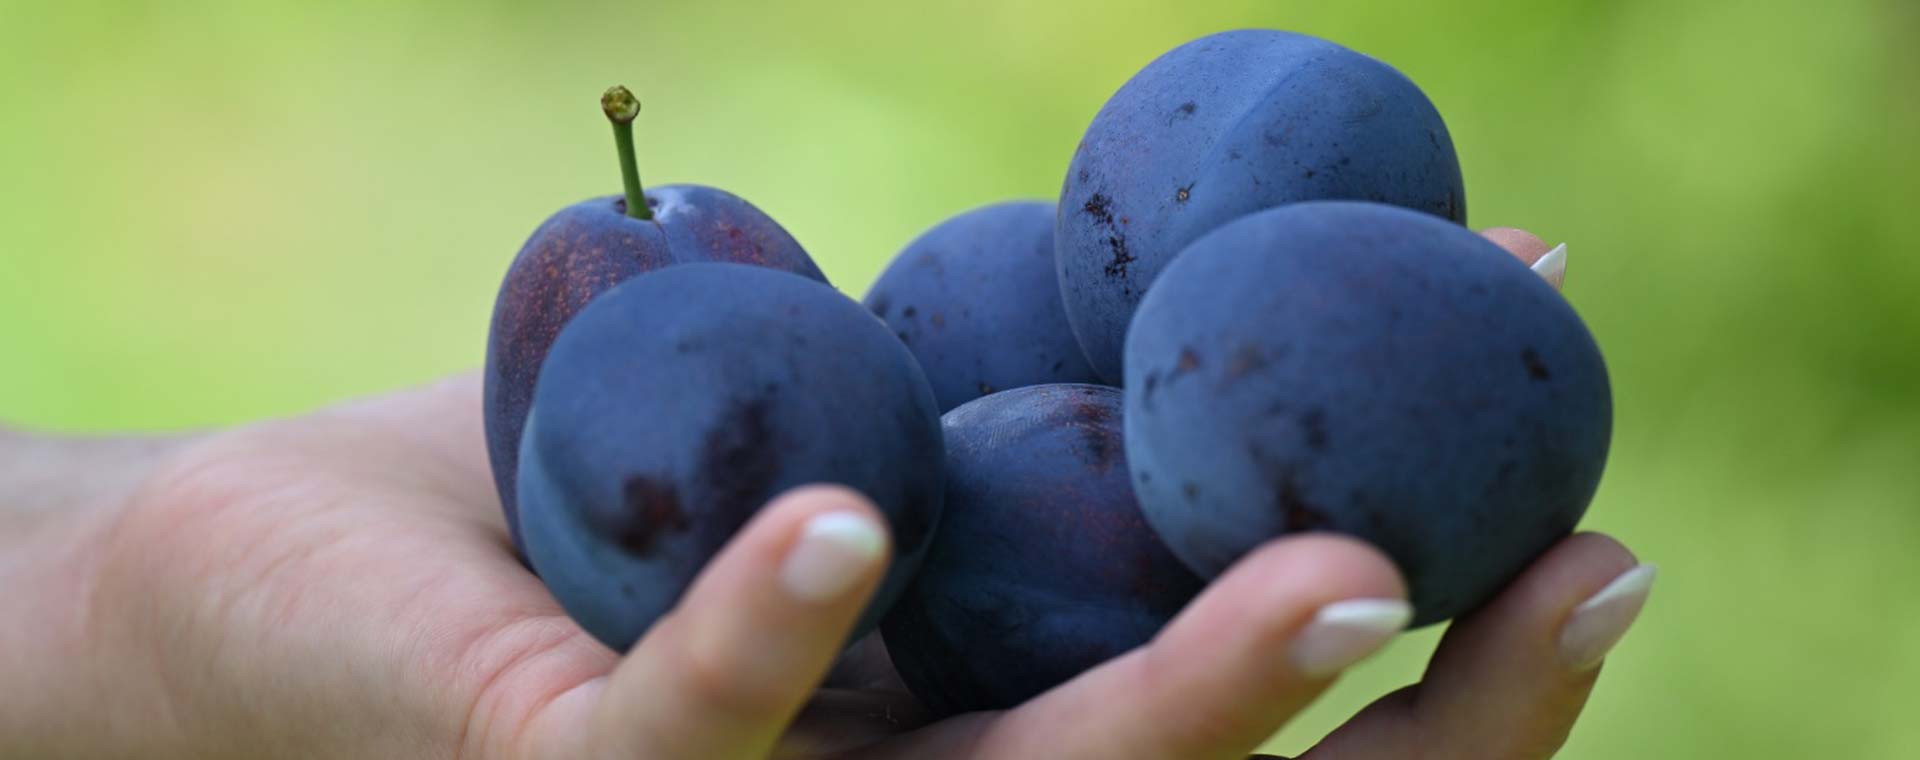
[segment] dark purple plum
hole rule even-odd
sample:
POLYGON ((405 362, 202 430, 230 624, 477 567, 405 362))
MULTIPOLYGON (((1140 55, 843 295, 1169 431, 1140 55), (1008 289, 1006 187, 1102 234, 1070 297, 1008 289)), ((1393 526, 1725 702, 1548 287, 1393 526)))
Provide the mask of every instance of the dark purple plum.
POLYGON ((1146 516, 1178 556, 1203 576, 1213 577, 1256 545, 1278 535, 1325 530, 1360 536, 1392 556, 1408 580, 1418 625, 1440 621, 1476 608, 1576 525, 1597 488, 1608 452, 1612 415, 1608 374, 1593 336, 1559 293, 1514 256, 1463 227, 1424 213, 1364 202, 1314 202, 1251 214, 1196 241, 1165 271, 1140 306, 1127 340, 1126 443, 1135 486, 1146 516))
POLYGON ((1086 362, 1068 324, 1061 302, 1053 251, 1054 209, 1049 202, 1021 201, 986 206, 952 217, 922 234, 897 255, 869 292, 864 302, 907 344, 928 376, 943 412, 995 391, 1046 383, 1098 381, 1086 362))
POLYGON ((1122 435, 1120 391, 1096 385, 1058 384, 1013 388, 967 403, 944 415, 947 478, 944 515, 920 574, 881 624, 886 646, 904 682, 916 697, 939 714, 1012 707, 1150 639, 1205 585, 1167 549, 1146 522, 1130 488, 1122 435))
POLYGON ((530 562, 568 613, 590 633, 616 650, 624 650, 671 607, 702 567, 766 502, 787 489, 810 483, 841 483, 870 497, 889 521, 895 551, 891 566, 859 625, 869 631, 921 561, 941 507, 943 449, 937 407, 920 369, 902 344, 859 304, 815 280, 766 268, 730 263, 696 263, 669 267, 635 277, 589 303, 558 336, 542 369, 523 441, 518 483, 521 525, 530 562))
POLYGON ((697 185, 670 185, 642 191, 632 156, 631 121, 639 106, 623 88, 614 88, 603 101, 616 132, 629 194, 591 199, 562 209, 544 222, 525 243, 508 270, 494 305, 484 376, 484 420, 491 467, 513 541, 524 554, 517 515, 516 478, 520 440, 540 368, 558 332, 596 296, 640 273, 688 262, 732 262, 753 264, 827 281, 805 251, 779 224, 749 203, 725 191, 697 185), (644 204, 631 202, 644 196, 644 204))
POLYGON ((1281 31, 1245 30, 1212 34, 1169 51, 1136 74, 1104 105, 1089 127, 1071 163, 1059 202, 1055 252, 1067 316, 1091 365, 1112 384, 1122 381, 1123 337, 1135 308, 1159 272, 1189 243, 1222 224, 1252 212, 1293 202, 1333 199, 1366 200, 1402 206, 1464 224, 1466 195, 1450 135, 1437 111, 1415 84, 1385 63, 1321 39, 1281 31))

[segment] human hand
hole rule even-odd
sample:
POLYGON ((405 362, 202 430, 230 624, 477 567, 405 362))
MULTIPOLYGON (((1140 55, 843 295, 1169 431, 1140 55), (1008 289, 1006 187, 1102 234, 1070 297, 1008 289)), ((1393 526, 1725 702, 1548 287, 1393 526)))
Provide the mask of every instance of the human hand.
MULTIPOLYGON (((5 640, 41 658, 0 659, 0 673, 23 670, 33 702, 0 718, 0 756, 620 758, 847 757, 1043 757, 1240 758, 1316 697, 1343 668, 1383 645, 1405 621, 1404 589, 1390 562, 1349 538, 1307 535, 1271 542, 1216 582, 1153 641, 1009 712, 971 714, 929 724, 908 695, 884 690, 816 689, 880 573, 885 541, 875 510, 855 493, 831 487, 802 488, 769 504, 706 570, 678 607, 623 658, 584 634, 512 555, 485 467, 476 378, 467 375, 436 386, 188 441, 143 458, 138 488, 96 492, 117 502, 77 533, 79 551, 40 574, 38 602, 65 605, 38 642, 14 629, 5 640)), ((1637 613, 1652 576, 1612 539, 1585 533, 1552 549, 1491 604, 1452 626, 1422 681, 1367 708, 1308 755, 1313 758, 1548 757, 1561 743, 1594 683, 1600 659, 1637 613)))

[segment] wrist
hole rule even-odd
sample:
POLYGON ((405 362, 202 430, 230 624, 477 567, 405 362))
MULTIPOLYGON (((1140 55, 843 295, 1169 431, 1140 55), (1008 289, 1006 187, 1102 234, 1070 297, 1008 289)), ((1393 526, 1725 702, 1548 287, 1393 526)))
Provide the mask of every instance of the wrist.
POLYGON ((147 438, 83 439, 35 435, 0 427, 0 589, 0 663, 0 729, 0 757, 115 757, 117 749, 138 747, 155 737, 129 736, 128 732, 158 728, 145 720, 129 720, 117 710, 130 702, 115 690, 130 680, 121 656, 105 651, 94 634, 94 589, 105 536, 138 484, 178 439, 147 438))

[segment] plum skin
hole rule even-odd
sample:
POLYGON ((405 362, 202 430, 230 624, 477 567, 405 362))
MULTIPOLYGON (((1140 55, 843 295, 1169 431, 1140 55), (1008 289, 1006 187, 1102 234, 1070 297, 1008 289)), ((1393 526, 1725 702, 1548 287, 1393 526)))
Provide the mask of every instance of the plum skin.
POLYGON ((1465 191, 1450 136, 1438 112, 1416 85, 1387 64, 1324 40, 1276 30, 1239 30, 1202 37, 1162 55, 1130 79, 1098 112, 1077 148, 1060 195, 1055 242, 1060 285, 1071 326, 1093 368, 1110 383, 1122 383, 1123 338, 1133 312, 1157 275, 1184 246, 1224 223, 1259 210, 1293 202, 1340 199, 1377 201, 1419 210, 1460 223, 1466 220, 1465 191))
POLYGON ((894 557, 855 634, 871 629, 917 568, 941 510, 943 445, 934 398, 911 354, 863 307, 823 284, 789 273, 728 262, 671 266, 637 277, 594 300, 559 334, 542 372, 523 442, 519 487, 522 527, 531 564, 568 613, 592 635, 616 650, 625 650, 674 604, 705 563, 769 500, 792 487, 813 483, 839 483, 870 497, 889 523, 894 557))
POLYGON ((1476 234, 1432 216, 1378 204, 1318 201, 1263 211, 1229 224, 1195 242, 1164 272, 1136 315, 1127 342, 1126 439, 1134 484, 1147 517, 1177 555, 1203 576, 1212 577, 1259 543, 1275 536, 1322 529, 1357 535, 1384 549, 1407 577, 1418 625, 1450 618, 1477 607, 1577 524, 1599 484, 1609 446, 1612 412, 1607 370, 1592 335, 1564 298, 1517 259, 1476 234))
POLYGON ((725 191, 697 185, 669 185, 650 189, 645 195, 656 218, 644 221, 627 216, 624 196, 597 197, 564 208, 546 220, 523 245, 503 279, 492 316, 484 374, 484 421, 490 465, 514 547, 525 556, 518 518, 516 480, 521 439, 542 363, 560 330, 596 296, 638 274, 681 262, 720 261, 749 263, 799 274, 823 282, 827 280, 800 245, 776 222, 749 203, 725 191))
POLYGON ((1152 638, 1204 585, 1162 543, 1145 521, 1130 488, 1121 431, 1121 393, 1113 388, 1079 384, 1046 384, 1003 391, 962 405, 945 415, 947 490, 942 519, 919 575, 881 624, 887 648, 909 690, 937 714, 1012 707, 1152 638))
POLYGON ((909 347, 926 373, 943 412, 998 390, 1047 383, 1088 383, 1097 381, 1068 325, 1060 297, 1053 252, 1054 207, 1050 201, 1012 201, 982 207, 949 218, 917 237, 894 258, 869 291, 864 301, 909 347))

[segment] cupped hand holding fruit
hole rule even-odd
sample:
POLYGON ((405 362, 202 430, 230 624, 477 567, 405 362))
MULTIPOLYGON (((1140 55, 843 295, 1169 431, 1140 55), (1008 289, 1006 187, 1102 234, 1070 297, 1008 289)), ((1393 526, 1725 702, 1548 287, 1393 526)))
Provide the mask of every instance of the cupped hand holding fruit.
POLYGON ((888 757, 1238 758, 1254 748, 1344 671, 1408 626, 1455 618, 1423 680, 1372 705, 1310 752, 1310 757, 1548 757, 1566 737, 1605 656, 1643 605, 1653 574, 1610 538, 1571 532, 1596 487, 1610 435, 1610 393, 1597 346, 1557 289, 1567 254, 1520 230, 1465 231, 1463 186, 1444 124, 1419 90, 1386 65, 1323 41, 1274 31, 1206 37, 1163 56, 1109 100, 1080 145, 1059 201, 979 208, 936 227, 901 254, 862 306, 837 293, 780 225, 735 196, 706 187, 640 188, 630 132, 637 104, 619 87, 603 101, 621 152, 627 194, 562 209, 529 239, 501 286, 484 374, 283 422, 130 448, 0 437, 0 443, 67 465, 80 487, 1 495, 69 507, 26 511, 32 544, 0 569, 35 631, 1 630, 0 673, 32 685, 0 695, 0 756, 625 758, 888 757), (830 669, 886 650, 845 645, 879 625, 900 668, 865 690, 823 687, 830 669))
MULTIPOLYGON (((13 462, 33 447, 42 476, 58 463, 74 476, 28 490, 0 480, 9 507, 51 518, 24 562, 0 569, 9 587, 31 589, 5 603, 44 621, 0 656, 12 687, 0 693, 0 755, 25 757, 910 758, 1132 757, 1237 759, 1321 691, 1343 666, 1378 646, 1405 620, 1404 589, 1390 562, 1366 545, 1338 537, 1294 537, 1264 545, 1215 582, 1150 643, 1010 711, 975 713, 927 725, 911 699, 893 692, 815 691, 883 571, 887 535, 872 504, 841 488, 800 488, 765 508, 706 568, 674 610, 622 659, 581 630, 514 556, 487 474, 477 378, 465 376, 428 388, 195 439, 108 448, 3 439, 13 462)), ((1596 675, 1600 657, 1637 608, 1646 574, 1609 538, 1580 534, 1555 547, 1490 604, 1454 625, 1422 682, 1369 708, 1322 744, 1327 757, 1546 757, 1566 733, 1596 675)))

